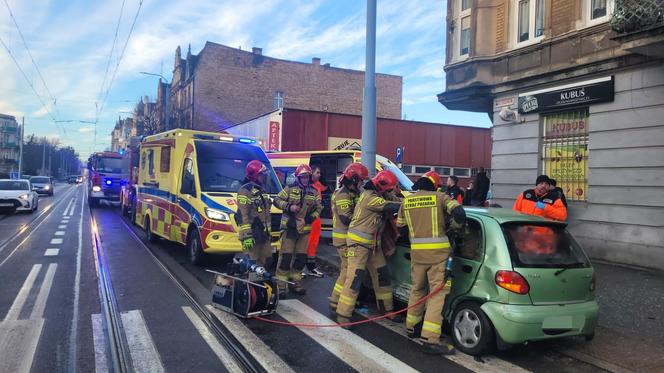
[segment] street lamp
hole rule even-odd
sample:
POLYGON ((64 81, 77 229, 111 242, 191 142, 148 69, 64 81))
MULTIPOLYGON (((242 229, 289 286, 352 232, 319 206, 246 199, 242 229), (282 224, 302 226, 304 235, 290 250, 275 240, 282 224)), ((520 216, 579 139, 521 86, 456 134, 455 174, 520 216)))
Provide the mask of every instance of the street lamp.
POLYGON ((166 130, 170 130, 170 115, 169 111, 170 91, 170 82, 164 77, 160 74, 153 73, 147 72, 140 72, 141 74, 155 76, 160 77, 158 78, 163 79, 166 84, 166 98, 164 107, 165 117, 165 128, 166 130))

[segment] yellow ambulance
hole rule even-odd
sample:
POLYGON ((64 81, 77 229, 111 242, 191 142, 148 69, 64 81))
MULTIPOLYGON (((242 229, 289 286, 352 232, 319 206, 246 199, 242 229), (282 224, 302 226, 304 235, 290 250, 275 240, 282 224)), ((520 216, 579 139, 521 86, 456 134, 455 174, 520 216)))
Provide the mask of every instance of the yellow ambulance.
MULTIPOLYGON (((297 166, 301 164, 307 164, 320 167, 321 171, 321 183, 327 186, 327 191, 322 194, 323 210, 321 214, 322 237, 331 237, 332 222, 331 201, 331 194, 338 186, 338 179, 348 165, 357 162, 361 162, 361 151, 349 150, 340 150, 336 151, 309 151, 268 153, 267 155, 273 167, 282 186, 292 183, 295 179, 293 174, 297 166)), ((388 170, 395 174, 399 182, 399 187, 405 195, 412 190, 413 182, 391 161, 384 156, 376 155, 376 171, 388 170)))
MULTIPOLYGON (((140 145, 135 223, 144 228, 148 239, 152 241, 157 237, 185 245, 191 262, 197 265, 206 254, 226 254, 230 256, 242 251, 234 216, 236 209, 236 194, 244 181, 246 164, 252 160, 261 160, 269 168, 266 190, 271 196, 280 193, 281 186, 263 150, 256 144, 254 139, 225 134, 179 129, 145 137, 140 145)), ((278 225, 282 211, 272 208, 273 233, 272 242, 275 247, 278 240, 278 225)))

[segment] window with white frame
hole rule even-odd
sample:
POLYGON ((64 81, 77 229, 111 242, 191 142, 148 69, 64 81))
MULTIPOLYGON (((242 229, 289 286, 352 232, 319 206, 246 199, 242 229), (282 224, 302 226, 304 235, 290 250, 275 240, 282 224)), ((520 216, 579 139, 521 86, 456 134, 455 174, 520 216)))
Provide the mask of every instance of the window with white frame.
POLYGON ((534 43, 540 40, 544 37, 545 10, 546 0, 513 0, 512 13, 515 17, 512 21, 513 28, 513 44, 517 47, 534 43))
POLYGON ((455 26, 453 44, 453 59, 457 60, 467 58, 470 52, 471 34, 471 0, 455 0, 453 8, 454 19, 453 21, 455 26))
POLYGON ((283 108, 284 104, 284 93, 281 91, 276 91, 274 96, 273 103, 273 107, 274 109, 278 109, 283 108))
POLYGON ((614 0, 584 0, 584 7, 583 11, 585 20, 587 25, 593 25, 601 23, 608 22, 610 16, 613 11, 614 5, 614 0))

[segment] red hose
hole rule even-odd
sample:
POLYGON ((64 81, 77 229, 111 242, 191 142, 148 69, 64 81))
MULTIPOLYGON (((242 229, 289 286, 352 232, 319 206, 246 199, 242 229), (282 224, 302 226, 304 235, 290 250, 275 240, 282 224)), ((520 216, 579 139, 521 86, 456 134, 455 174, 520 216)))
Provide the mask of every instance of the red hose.
POLYGON ((424 302, 428 299, 442 290, 446 283, 444 280, 439 286, 413 304, 405 308, 378 316, 371 317, 366 319, 352 322, 328 324, 293 323, 286 321, 274 320, 262 317, 253 317, 255 319, 268 323, 286 326, 309 328, 339 327, 348 327, 367 323, 386 318, 388 318, 407 311, 412 308, 424 302))

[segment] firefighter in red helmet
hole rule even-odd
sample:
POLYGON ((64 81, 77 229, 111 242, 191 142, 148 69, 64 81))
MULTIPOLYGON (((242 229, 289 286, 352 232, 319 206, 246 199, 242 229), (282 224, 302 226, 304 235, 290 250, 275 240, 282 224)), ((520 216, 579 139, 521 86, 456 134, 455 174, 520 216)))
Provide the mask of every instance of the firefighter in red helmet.
POLYGON ((340 188, 336 190, 332 197, 333 228, 332 237, 332 242, 338 252, 340 260, 339 275, 335 283, 332 294, 330 298, 330 304, 331 308, 336 309, 338 304, 339 298, 345 282, 347 274, 347 265, 348 261, 347 254, 347 235, 348 229, 362 185, 369 177, 368 170, 365 166, 359 163, 352 163, 346 167, 340 180, 340 188))
MULTIPOLYGON (((393 299, 390 275, 380 243, 380 237, 387 218, 391 218, 399 209, 401 202, 390 200, 397 185, 397 178, 393 173, 384 169, 364 185, 364 190, 359 197, 347 233, 347 258, 348 262, 347 274, 337 307, 337 322, 342 323, 348 322, 353 312, 360 288, 368 269, 372 278, 377 304, 379 311, 386 313, 393 311, 393 299)), ((401 314, 391 317, 393 321, 402 322, 401 314)))
POLYGON ((239 229, 239 238, 242 243, 243 250, 248 253, 250 257, 260 265, 265 267, 267 259, 271 257, 271 251, 270 240, 271 234, 270 229, 271 223, 270 210, 272 203, 270 198, 264 188, 267 178, 268 170, 264 164, 257 160, 251 160, 246 167, 246 176, 243 184, 237 194, 237 201, 238 211, 236 214, 236 219, 239 229))
POLYGON ((274 205, 283 211, 281 222, 281 243, 276 273, 277 278, 284 281, 279 281, 279 288, 280 296, 286 296, 288 290, 286 280, 294 282, 290 289, 293 294, 300 295, 306 294, 306 290, 301 287, 302 271, 306 264, 308 240, 312 224, 320 215, 322 209, 320 193, 312 187, 311 182, 312 171, 309 165, 303 164, 297 167, 294 175, 296 180, 281 191, 274 200, 274 205))

